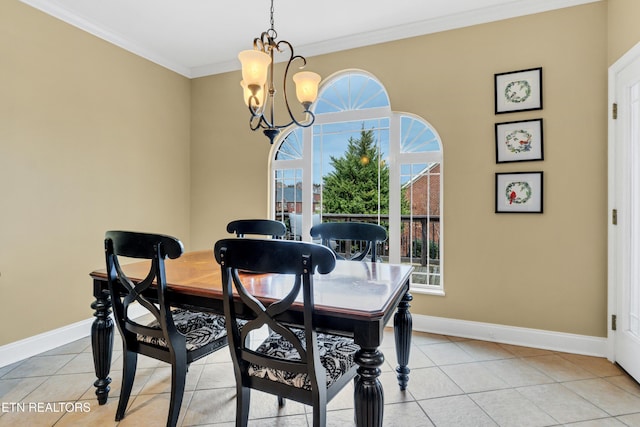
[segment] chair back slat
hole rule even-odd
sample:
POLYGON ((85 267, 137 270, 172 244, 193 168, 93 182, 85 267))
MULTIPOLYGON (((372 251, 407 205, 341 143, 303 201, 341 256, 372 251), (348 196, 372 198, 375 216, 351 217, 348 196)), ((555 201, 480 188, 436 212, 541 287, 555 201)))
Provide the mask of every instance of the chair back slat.
POLYGON ((244 237, 247 235, 255 235, 270 236, 274 238, 282 238, 286 233, 286 227, 284 223, 278 221, 265 219, 246 219, 240 220, 231 221, 227 226, 227 232, 234 233, 239 237, 244 237))
POLYGON ((322 244, 332 249, 337 258, 358 261, 364 260, 370 254, 372 262, 378 261, 377 244, 386 240, 387 236, 386 230, 381 226, 376 224, 356 222, 326 222, 312 227, 310 233, 312 237, 321 239, 322 244), (339 255, 332 247, 332 241, 358 241, 364 243, 364 247, 357 253, 348 258, 339 255))
POLYGON ((217 263, 221 263, 221 248, 226 248, 226 257, 223 266, 232 269, 263 273, 302 274, 307 270, 312 273, 316 268, 319 274, 327 274, 335 268, 335 256, 320 245, 293 241, 278 241, 262 239, 224 239, 216 243, 214 251, 217 263), (311 255, 313 265, 303 265, 302 258, 306 254, 311 255), (292 262, 293 258, 300 262, 292 262))
POLYGON ((136 232, 122 231, 108 231, 105 235, 105 240, 111 240, 113 245, 113 255, 143 259, 154 259, 156 251, 153 246, 159 246, 161 249, 160 258, 166 258, 175 259, 182 255, 184 248, 181 241, 173 237, 165 235, 136 232))

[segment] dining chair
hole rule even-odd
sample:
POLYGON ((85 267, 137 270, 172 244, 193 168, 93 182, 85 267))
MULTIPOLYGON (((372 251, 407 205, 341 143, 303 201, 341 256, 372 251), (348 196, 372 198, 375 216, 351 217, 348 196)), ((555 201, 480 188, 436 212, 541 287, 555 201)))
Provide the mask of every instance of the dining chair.
POLYGON ((358 261, 363 261, 370 253, 370 259, 374 262, 378 261, 379 257, 377 250, 377 243, 386 241, 387 235, 385 228, 377 224, 357 222, 325 222, 312 227, 310 233, 313 238, 320 238, 322 245, 329 247, 334 253, 338 259, 344 259, 358 261), (358 252, 350 254, 346 257, 338 254, 335 248, 340 241, 351 242, 355 241, 358 252))
POLYGON ((235 220, 228 223, 227 228, 227 232, 234 233, 239 237, 245 237, 245 235, 259 235, 270 236, 273 238, 281 238, 285 236, 287 230, 285 224, 279 221, 264 219, 244 219, 240 220, 235 220))
MULTIPOLYGON (((227 226, 227 232, 232 233, 236 233, 237 237, 242 238, 246 235, 261 235, 270 236, 275 239, 282 239, 286 234, 287 230, 285 224, 279 221, 264 219, 244 219, 230 222, 227 226)), ((278 396, 278 406, 282 408, 285 404, 284 397, 278 396)))
POLYGON ((123 362, 122 384, 115 420, 119 421, 124 418, 135 375, 138 353, 171 364, 172 368, 170 405, 167 420, 167 426, 176 426, 184 392, 188 364, 219 349, 228 343, 224 316, 182 309, 172 309, 171 294, 167 292, 167 283, 165 271, 165 258, 174 259, 182 256, 183 248, 181 241, 171 236, 125 231, 108 231, 105 236, 105 247, 108 282, 115 321, 122 337, 123 349, 123 362), (120 266, 121 257, 151 260, 150 268, 144 279, 136 283, 126 275, 126 266, 120 266), (146 309, 155 319, 143 326, 129 315, 130 305, 136 302, 146 309))
POLYGON ((317 332, 314 326, 314 304, 313 275, 315 270, 322 275, 331 272, 335 266, 335 256, 328 248, 312 243, 266 239, 226 239, 216 242, 214 249, 215 259, 221 266, 224 310, 227 321, 227 328, 236 381, 236 427, 247 426, 250 404, 250 390, 254 389, 280 396, 313 406, 313 427, 326 426, 326 404, 355 376, 357 365, 354 361, 354 357, 359 348, 351 338, 317 332), (268 302, 263 303, 253 295, 252 273, 280 274, 290 276, 291 280, 282 285, 283 289, 273 289, 268 302), (302 294, 302 324, 295 327, 281 320, 281 315, 301 303, 296 303, 296 296, 302 294), (251 338, 252 334, 261 329, 267 325, 271 332, 258 346, 251 338), (243 326, 235 322, 241 312, 248 321, 243 326))

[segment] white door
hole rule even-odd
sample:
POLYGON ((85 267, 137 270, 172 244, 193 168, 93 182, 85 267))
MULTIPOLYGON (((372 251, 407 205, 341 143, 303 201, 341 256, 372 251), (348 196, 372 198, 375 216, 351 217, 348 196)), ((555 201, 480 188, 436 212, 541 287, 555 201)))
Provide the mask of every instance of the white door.
MULTIPOLYGON (((610 291, 609 295, 614 299, 609 306, 615 316, 615 329, 612 333, 613 341, 613 359, 636 379, 640 381, 640 44, 630 51, 611 67, 609 75, 609 89, 612 108, 610 112, 609 193, 610 212, 609 245, 610 291)), ((613 317, 610 326, 614 327, 613 317)))

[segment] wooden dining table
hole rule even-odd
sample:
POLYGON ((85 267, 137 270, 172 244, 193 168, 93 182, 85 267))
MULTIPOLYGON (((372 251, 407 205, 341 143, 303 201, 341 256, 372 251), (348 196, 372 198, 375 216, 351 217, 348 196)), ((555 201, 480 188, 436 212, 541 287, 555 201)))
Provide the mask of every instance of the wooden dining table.
MULTIPOLYGON (((380 349, 385 325, 393 318, 396 355, 398 363, 396 370, 399 387, 405 391, 409 378, 408 362, 411 342, 412 319, 409 309, 412 298, 409 289, 412 267, 408 265, 346 261, 337 261, 335 269, 329 274, 314 274, 315 324, 320 331, 352 336, 360 348, 355 357, 358 367, 354 395, 355 417, 357 426, 382 426, 384 405, 383 388, 379 380, 380 368, 385 359, 380 349)), ((179 258, 165 261, 169 296, 175 306, 222 314, 223 309, 220 265, 215 262, 212 251, 187 252, 179 258)), ((111 304, 105 268, 91 272, 95 300, 91 305, 95 317, 91 331, 92 346, 96 379, 94 383, 99 404, 105 404, 108 398, 111 380, 109 376, 114 338, 114 323, 111 317, 111 304)), ((267 304, 286 294, 285 284, 291 277, 275 274, 258 274, 245 278, 257 298, 267 304)), ((144 279, 149 270, 149 261, 130 263, 122 268, 133 281, 144 279)), ((301 300, 282 316, 282 321, 294 324, 303 324, 301 300)))

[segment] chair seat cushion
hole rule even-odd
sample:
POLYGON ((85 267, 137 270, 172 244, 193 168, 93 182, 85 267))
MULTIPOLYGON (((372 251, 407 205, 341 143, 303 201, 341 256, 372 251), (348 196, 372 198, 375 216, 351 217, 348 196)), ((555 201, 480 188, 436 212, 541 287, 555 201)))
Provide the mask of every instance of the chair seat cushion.
MULTIPOLYGON (((326 386, 328 387, 335 382, 343 375, 355 366, 354 357, 359 348, 351 338, 318 333, 317 339, 320 361, 326 372, 326 386)), ((311 391, 311 383, 306 373, 296 373, 250 364, 249 369, 249 375, 268 379, 311 391)), ((263 353, 269 356, 286 360, 300 360, 300 356, 293 344, 273 331, 257 349, 257 353, 263 353)), ((303 345, 305 348, 305 335, 304 330, 292 329, 303 345)))
MULTIPOLYGON (((186 345, 187 351, 191 351, 196 350, 226 336, 226 325, 224 316, 207 313, 192 311, 184 309, 173 309, 172 313, 176 329, 186 337, 186 345)), ((161 338, 137 334, 138 341, 166 348, 167 344, 165 338, 161 338)), ((159 321, 155 320, 146 326, 160 329, 159 321)))

